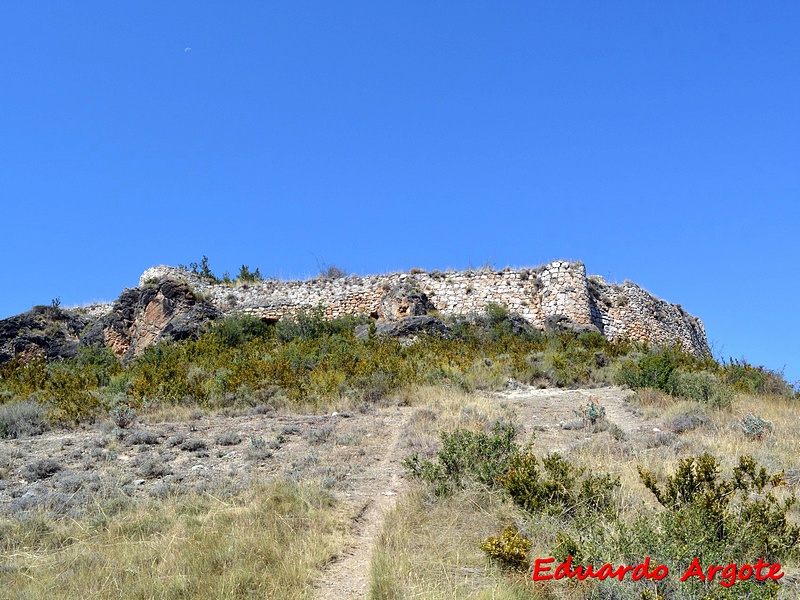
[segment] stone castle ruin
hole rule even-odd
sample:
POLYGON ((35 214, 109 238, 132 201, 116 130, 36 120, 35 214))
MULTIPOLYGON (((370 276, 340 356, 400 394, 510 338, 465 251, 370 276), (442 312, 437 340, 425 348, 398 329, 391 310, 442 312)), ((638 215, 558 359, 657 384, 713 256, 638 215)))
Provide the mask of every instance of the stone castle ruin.
POLYGON ((384 323, 437 311, 443 315, 482 312, 489 303, 495 303, 522 317, 539 329, 549 329, 556 325, 580 331, 597 331, 612 340, 625 338, 665 345, 678 345, 685 350, 699 356, 710 354, 703 323, 677 305, 658 299, 634 283, 607 284, 601 276, 588 276, 582 262, 556 261, 537 268, 492 270, 484 268, 475 270, 442 272, 414 269, 409 272, 293 281, 270 280, 256 283, 227 285, 217 284, 184 269, 160 266, 147 269, 140 278, 140 288, 167 278, 184 280, 223 314, 245 312, 270 321, 305 310, 322 307, 327 318, 351 314, 366 314, 384 323))
POLYGON ((346 315, 367 315, 375 319, 378 335, 410 335, 422 331, 448 331, 438 316, 483 312, 490 302, 502 306, 514 315, 516 326, 552 330, 595 331, 612 340, 625 338, 663 345, 677 345, 686 351, 701 356, 710 354, 702 322, 679 306, 656 298, 634 283, 608 284, 600 276, 588 276, 581 262, 557 261, 534 269, 485 269, 443 272, 414 269, 405 273, 289 281, 266 280, 249 283, 220 284, 183 268, 159 266, 148 269, 141 276, 138 287, 124 290, 116 302, 71 309, 40 305, 27 312, 0 321, 0 365, 16 358, 25 362, 40 354, 51 360, 77 356, 79 346, 104 345, 124 361, 141 353, 147 346, 164 339, 181 340, 197 337, 210 321, 232 314, 245 313, 273 322, 299 312, 321 308, 328 319, 346 315))

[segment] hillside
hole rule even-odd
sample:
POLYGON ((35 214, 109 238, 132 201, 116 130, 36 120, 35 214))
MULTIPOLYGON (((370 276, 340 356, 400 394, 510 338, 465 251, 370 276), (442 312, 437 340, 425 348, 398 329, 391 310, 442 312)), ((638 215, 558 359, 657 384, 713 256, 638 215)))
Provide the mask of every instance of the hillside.
POLYGON ((402 598, 690 600, 797 597, 800 568, 800 516, 794 494, 800 481, 798 395, 779 373, 743 361, 719 363, 709 354, 701 321, 630 283, 611 285, 587 275, 581 264, 560 262, 535 269, 449 273, 421 272, 289 282, 249 280, 235 282, 180 268, 156 267, 112 304, 73 309, 45 305, 0 322, 0 583, 10 598, 214 598, 393 599, 402 598), (647 557, 670 572, 662 579, 533 581, 538 561, 570 557, 579 565, 636 565, 647 557), (758 559, 781 565, 783 578, 764 581, 725 572, 713 583, 680 577, 696 559, 707 565, 752 564, 758 559))

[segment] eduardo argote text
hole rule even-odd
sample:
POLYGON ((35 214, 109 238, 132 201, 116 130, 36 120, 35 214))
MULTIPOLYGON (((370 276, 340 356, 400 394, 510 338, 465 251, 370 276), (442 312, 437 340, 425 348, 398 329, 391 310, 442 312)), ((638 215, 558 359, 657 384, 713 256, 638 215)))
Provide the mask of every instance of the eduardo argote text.
MULTIPOLYGON (((554 558, 536 558, 531 579, 537 581, 558 580, 566 578, 576 578, 581 581, 589 578, 601 580, 615 578, 622 582, 627 576, 633 581, 638 581, 643 579, 657 581, 662 580, 670 574, 667 565, 651 565, 649 556, 643 562, 632 566, 604 564, 598 567, 592 565, 584 566, 573 565, 571 555, 563 562, 553 567, 554 558)), ((680 577, 681 582, 694 578, 700 581, 713 582, 717 576, 720 586, 731 587, 737 582, 754 578, 758 581, 777 580, 784 576, 779 563, 767 563, 761 557, 753 564, 746 563, 740 566, 734 563, 726 565, 711 565, 704 569, 698 558, 694 558, 691 564, 680 577)))

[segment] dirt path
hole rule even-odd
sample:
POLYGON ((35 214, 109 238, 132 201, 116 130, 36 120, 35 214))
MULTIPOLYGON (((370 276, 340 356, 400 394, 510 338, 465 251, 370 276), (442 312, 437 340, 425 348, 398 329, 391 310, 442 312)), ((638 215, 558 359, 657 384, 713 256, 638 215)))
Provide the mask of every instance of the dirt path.
POLYGON ((399 415, 386 419, 383 430, 391 433, 377 462, 364 477, 361 485, 356 486, 356 490, 350 494, 353 500, 361 503, 361 509, 353 522, 353 540, 350 546, 330 563, 323 573, 315 590, 315 598, 322 600, 355 599, 366 598, 369 591, 370 563, 372 553, 382 528, 384 517, 394 506, 405 488, 399 448, 406 415, 399 415))
POLYGON ((605 408, 608 422, 620 428, 627 437, 649 429, 653 426, 640 416, 626 400, 632 392, 616 387, 568 390, 554 389, 538 389, 527 387, 521 387, 517 389, 496 393, 496 397, 501 398, 510 403, 517 416, 518 425, 522 427, 524 439, 534 434, 536 447, 552 451, 564 451, 587 440, 587 432, 581 429, 571 430, 562 428, 562 424, 576 419, 575 410, 584 405, 593 397, 605 408))
MULTIPOLYGON (((314 593, 315 600, 345 600, 366 598, 369 591, 370 565, 371 557, 386 517, 406 488, 401 462, 403 457, 401 436, 412 413, 411 409, 396 409, 397 413, 382 420, 380 431, 386 435, 386 441, 375 461, 360 476, 349 481, 351 491, 345 494, 347 500, 361 507, 352 524, 352 543, 331 562, 322 574, 314 593)), ((517 424, 523 429, 521 439, 527 439, 535 433, 537 447, 548 451, 559 450, 564 451, 586 441, 586 431, 563 429, 560 424, 575 418, 574 410, 588 402, 591 395, 605 407, 608 420, 629 436, 653 426, 642 419, 625 400, 631 393, 616 387, 587 390, 536 389, 528 386, 492 394, 496 398, 508 402, 516 415, 517 424)))

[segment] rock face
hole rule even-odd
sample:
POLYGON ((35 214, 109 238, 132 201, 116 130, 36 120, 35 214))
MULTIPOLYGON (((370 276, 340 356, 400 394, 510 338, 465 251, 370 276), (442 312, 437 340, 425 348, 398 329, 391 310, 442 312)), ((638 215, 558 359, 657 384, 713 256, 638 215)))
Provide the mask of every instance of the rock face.
POLYGON ((163 339, 181 340, 196 337, 210 321, 220 316, 220 311, 204 300, 199 301, 186 282, 170 277, 163 277, 157 281, 138 288, 125 290, 113 306, 111 312, 93 323, 82 338, 81 344, 102 344, 110 347, 117 357, 126 360, 138 355, 146 346, 163 339))
POLYGON ((76 357, 78 350, 79 340, 82 332, 89 323, 89 319, 71 311, 49 306, 37 306, 29 311, 4 320, 0 321, 0 365, 16 357, 26 361, 37 355, 43 355, 49 360, 55 360, 76 357))
MULTIPOLYGON (((413 316, 405 317, 395 321, 382 323, 377 324, 375 332, 376 336, 393 337, 408 337, 423 333, 433 333, 442 335, 446 335, 449 331, 448 327, 440 320, 430 315, 413 316)), ((370 325, 361 325, 356 328, 356 337, 363 340, 368 338, 370 325)))
POLYGON ((381 301, 380 317, 383 321, 390 322, 405 318, 427 315, 431 311, 436 310, 435 306, 424 292, 416 286, 406 281, 393 287, 381 301))
POLYGON ((587 324, 575 323, 567 317, 562 315, 549 316, 545 319, 544 328, 545 332, 550 333, 572 332, 577 334, 588 333, 600 333, 600 329, 595 324, 587 324))

